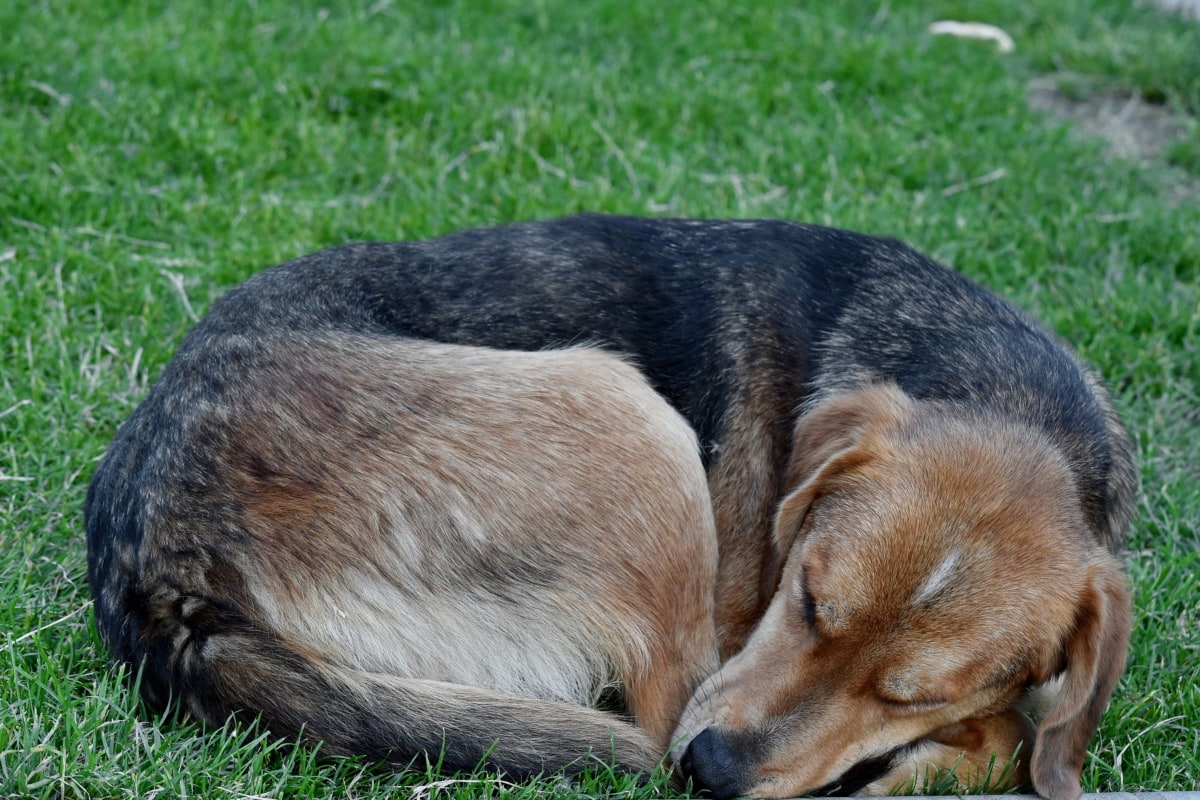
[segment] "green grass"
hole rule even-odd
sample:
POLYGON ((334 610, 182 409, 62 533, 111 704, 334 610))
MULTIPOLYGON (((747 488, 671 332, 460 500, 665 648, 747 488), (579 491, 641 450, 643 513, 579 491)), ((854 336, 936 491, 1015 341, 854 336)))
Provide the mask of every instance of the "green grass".
MULTIPOLYGON (((146 716, 105 660, 90 621, 80 508, 93 465, 192 321, 223 291, 264 266, 341 240, 423 237, 466 226, 592 210, 701 216, 768 216, 821 222, 903 237, 1034 311, 1105 373, 1141 450, 1144 488, 1129 548, 1138 619, 1129 666, 1086 764, 1085 785, 1091 790, 1190 789, 1200 785, 1200 468, 1200 198, 1170 199, 1179 169, 1197 176, 1196 141, 1178 144, 1158 166, 1111 161, 1101 147, 1026 109, 1025 84, 1036 75, 1059 70, 1071 85, 1135 91, 1193 117, 1200 113, 1200 29, 1121 0, 817 3, 664 0, 651 3, 595 2, 185 2, 0 2, 0 485, 0 797, 509 796, 518 790, 490 781, 443 783, 423 772, 401 775, 274 742, 252 729, 203 732, 190 722, 146 716), (1004 26, 1017 40, 1017 52, 1003 57, 986 43, 928 37, 924 27, 939 18, 980 19, 1004 26)), ((648 792, 598 775, 580 793, 631 796, 648 792)), ((553 783, 536 790, 578 797, 553 783)))

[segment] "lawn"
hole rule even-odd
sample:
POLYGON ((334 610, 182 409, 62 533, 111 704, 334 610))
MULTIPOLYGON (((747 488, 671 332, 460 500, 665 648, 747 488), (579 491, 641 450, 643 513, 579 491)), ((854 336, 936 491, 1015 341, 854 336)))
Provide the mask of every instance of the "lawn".
MULTIPOLYGON (((319 758, 312 748, 289 748, 252 728, 203 731, 188 721, 147 716, 105 659, 91 622, 81 516, 87 481, 111 436, 154 380, 187 327, 224 291, 262 267, 348 239, 422 238, 467 226, 593 210, 657 215, 775 217, 838 225, 906 239, 1033 311, 1104 373, 1141 452, 1143 488, 1127 554, 1137 612, 1131 659, 1084 770, 1091 791, 1192 789, 1200 785, 1200 152, 1200 23, 1186 23, 1127 0, 788 3, 778 0, 436 2, 19 0, 0 4, 0 661, 0 796, 60 798, 500 796, 511 788, 487 779, 451 781, 319 758), (1128 160, 1026 103, 1034 80, 1071 103, 1097 97, 1142 97, 1181 133, 1159 152, 1128 160), (1017 42, 1010 54, 987 42, 929 36, 926 27, 937 19, 979 19, 1002 26, 1017 42)), ((649 793, 602 775, 574 790, 548 783, 528 790, 570 796, 649 793)))

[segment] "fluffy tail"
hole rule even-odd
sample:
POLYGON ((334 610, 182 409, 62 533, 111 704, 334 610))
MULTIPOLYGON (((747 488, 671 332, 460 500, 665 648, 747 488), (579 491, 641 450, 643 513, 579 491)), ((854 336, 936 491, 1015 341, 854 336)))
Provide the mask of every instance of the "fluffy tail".
POLYGON ((144 598, 116 628, 98 617, 102 631, 127 662, 142 665, 141 688, 148 702, 162 708, 174 697, 196 717, 218 726, 232 714, 260 716, 275 734, 319 741, 328 754, 357 755, 404 765, 427 762, 447 772, 469 771, 484 765, 517 780, 542 774, 573 773, 601 763, 629 773, 650 773, 657 760, 652 743, 640 730, 600 711, 568 704, 520 697, 460 685, 374 673, 334 665, 300 651, 239 613, 199 599, 144 598))

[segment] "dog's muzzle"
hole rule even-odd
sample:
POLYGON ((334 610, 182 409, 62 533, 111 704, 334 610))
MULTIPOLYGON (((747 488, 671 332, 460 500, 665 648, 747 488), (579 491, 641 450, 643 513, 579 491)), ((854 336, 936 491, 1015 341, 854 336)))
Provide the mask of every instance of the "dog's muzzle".
MULTIPOLYGON (((755 769, 765 755, 762 738, 751 734, 723 732, 712 728, 706 728, 692 740, 679 760, 678 765, 683 778, 690 780, 693 788, 719 800, 741 796, 761 782, 755 769)), ((917 743, 913 742, 862 760, 849 767, 835 780, 810 792, 814 796, 842 796, 853 795, 891 771, 917 743)))

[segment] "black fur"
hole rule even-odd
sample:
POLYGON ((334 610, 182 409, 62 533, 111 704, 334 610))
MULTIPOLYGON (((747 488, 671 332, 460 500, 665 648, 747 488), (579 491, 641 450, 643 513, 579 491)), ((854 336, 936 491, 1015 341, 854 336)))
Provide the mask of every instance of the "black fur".
MULTIPOLYGON (((272 651, 268 636, 248 629, 230 561, 242 534, 230 526, 207 453, 184 445, 224 433, 191 430, 193 408, 224 393, 226 377, 251 368, 258 337, 338 331, 527 350, 594 342, 634 358, 655 388, 690 420, 701 440, 706 465, 715 469, 735 432, 732 423, 750 407, 765 446, 760 458, 781 492, 794 422, 818 398, 878 381, 893 380, 913 396, 995 409, 1043 430, 1069 460, 1096 537, 1111 549, 1119 548, 1131 508, 1134 476, 1128 442, 1096 381, 1038 325, 992 294, 897 242, 839 230, 777 221, 690 221, 585 215, 469 231, 421 242, 352 244, 317 252, 263 272, 223 297, 188 335, 150 395, 120 431, 94 477, 87 498, 89 573, 99 629, 118 661, 144 666, 143 691, 158 706, 172 693, 187 697, 195 714, 216 723, 227 708, 259 709, 286 733, 305 729, 345 750, 406 761, 445 741, 447 767, 471 769, 485 754, 477 749, 456 750, 454 731, 405 729, 403 707, 425 699, 387 695, 371 702, 333 685, 294 653, 272 651), (245 642, 242 686, 214 683, 214 673, 192 665, 211 628, 245 642), (199 599, 197 608, 172 607, 181 593, 169 591, 183 565, 226 587, 223 595, 199 599), (168 502, 173 509, 170 549, 144 547, 148 512, 168 502), (304 704, 322 696, 336 699, 336 710, 304 704), (286 674, 292 688, 281 692, 279 674, 286 674)), ((503 708, 479 718, 475 736, 504 733, 503 708)), ((541 771, 542 763, 518 760, 500 765, 516 775, 541 771)), ((763 514, 751 526, 767 525, 777 496, 762 498, 763 514)), ((727 533, 763 538, 763 529, 727 533)))
POLYGON ((817 389, 891 379, 916 398, 964 401, 994 407, 1043 429, 1071 457, 1092 524, 1104 531, 1115 509, 1107 495, 1115 462, 1104 410, 1073 356, 1030 319, 992 294, 898 242, 835 229, 775 221, 699 222, 585 215, 557 220, 466 231, 422 242, 352 244, 321 251, 258 274, 217 303, 182 345, 175 366, 187 365, 215 332, 331 328, 513 349, 538 349, 593 341, 636 357, 652 384, 693 423, 710 458, 731 400, 744 376, 732 352, 779 367, 790 379, 775 387, 783 419, 774 421, 781 437, 790 432, 791 416, 817 389))

